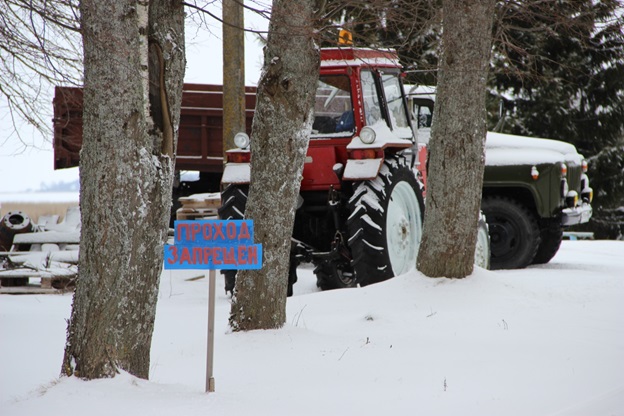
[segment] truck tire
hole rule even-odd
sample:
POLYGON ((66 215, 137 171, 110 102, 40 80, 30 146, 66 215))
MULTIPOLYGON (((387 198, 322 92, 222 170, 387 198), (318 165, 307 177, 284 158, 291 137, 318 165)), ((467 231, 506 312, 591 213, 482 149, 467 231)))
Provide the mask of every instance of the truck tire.
POLYGON ((547 263, 555 256, 559 249, 563 238, 563 229, 561 225, 561 221, 557 218, 552 220, 545 220, 545 222, 541 224, 540 231, 540 237, 541 241, 536 254, 533 260, 532 264, 543 264, 547 263))
POLYGON ((362 286, 383 281, 406 272, 416 267, 416 260, 422 236, 422 226, 424 206, 420 185, 413 170, 409 166, 405 158, 400 155, 385 159, 377 179, 355 183, 353 194, 349 202, 350 215, 347 222, 349 235, 348 243, 352 256, 352 265, 357 282, 362 286))
POLYGON ((522 204, 510 198, 494 196, 482 198, 482 208, 488 224, 491 244, 491 270, 523 268, 531 264, 536 254, 540 241, 540 234, 538 225, 534 215, 522 204))
MULTIPOLYGON (((235 219, 233 220, 243 219, 246 205, 249 187, 248 185, 244 185, 228 184, 222 192, 221 195, 221 206, 218 210, 218 215, 220 219, 224 220, 235 219)), ((223 274, 225 282, 225 292, 233 294, 236 277, 236 270, 222 270, 221 273, 223 274)))
POLYGON ((482 268, 486 269, 490 268, 491 257, 491 253, 489 231, 485 216, 481 211, 478 223, 478 228, 477 239, 476 243, 474 264, 482 268))

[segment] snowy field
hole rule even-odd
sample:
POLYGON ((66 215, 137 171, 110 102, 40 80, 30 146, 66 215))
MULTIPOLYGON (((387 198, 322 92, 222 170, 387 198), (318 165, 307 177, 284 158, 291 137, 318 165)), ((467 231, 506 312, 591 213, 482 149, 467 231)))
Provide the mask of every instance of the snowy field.
POLYGON ((73 378, 58 379, 72 295, 0 296, 0 415, 5 416, 61 415, 86 414, 90 416, 161 415, 197 416, 214 415, 448 415, 591 416, 624 415, 624 241, 564 241, 561 251, 550 264, 513 271, 478 271, 464 280, 430 279, 414 271, 384 283, 364 288, 318 293, 310 267, 300 268, 300 280, 288 302, 288 323, 282 330, 228 333, 229 298, 223 292, 223 282, 218 279, 215 352, 215 393, 204 394, 208 287, 207 279, 191 279, 201 272, 164 271, 162 278, 152 353, 150 382, 123 374, 113 379, 86 382, 73 378))

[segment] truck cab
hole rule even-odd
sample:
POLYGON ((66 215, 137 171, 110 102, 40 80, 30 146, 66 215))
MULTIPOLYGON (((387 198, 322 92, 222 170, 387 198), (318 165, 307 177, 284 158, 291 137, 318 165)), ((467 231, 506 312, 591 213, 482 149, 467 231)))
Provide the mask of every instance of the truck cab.
MULTIPOLYGON (((491 269, 523 268, 531 264, 540 264, 549 262, 558 251, 565 227, 588 222, 592 214, 591 204, 593 193, 587 174, 587 163, 572 144, 554 140, 488 132, 485 145, 486 159, 483 183, 482 208, 488 222, 492 248, 491 269)), ((407 86, 406 90, 411 116, 418 126, 419 141, 428 144, 435 100, 435 88, 430 86, 407 86)))

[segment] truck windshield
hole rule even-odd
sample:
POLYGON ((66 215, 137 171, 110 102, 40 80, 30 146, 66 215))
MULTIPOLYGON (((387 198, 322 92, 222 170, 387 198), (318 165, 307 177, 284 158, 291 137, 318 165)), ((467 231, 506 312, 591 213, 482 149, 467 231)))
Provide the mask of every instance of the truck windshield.
POLYGON ((319 77, 317 88, 314 111, 314 121, 312 129, 312 137, 338 137, 351 136, 354 132, 355 127, 352 101, 350 91, 351 90, 349 77, 345 75, 328 75, 319 77))

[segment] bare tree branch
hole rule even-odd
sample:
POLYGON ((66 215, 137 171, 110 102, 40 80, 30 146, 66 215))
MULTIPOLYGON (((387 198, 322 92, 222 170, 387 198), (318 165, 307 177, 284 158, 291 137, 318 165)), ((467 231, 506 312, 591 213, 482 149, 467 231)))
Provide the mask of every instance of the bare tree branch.
POLYGON ((0 72, 4 75, 0 80, 0 108, 9 115, 16 134, 25 148, 30 145, 29 141, 22 137, 16 127, 21 119, 50 138, 51 126, 49 120, 51 86, 61 84, 76 85, 80 83, 82 74, 82 50, 78 17, 78 0, 0 0, 0 72))

